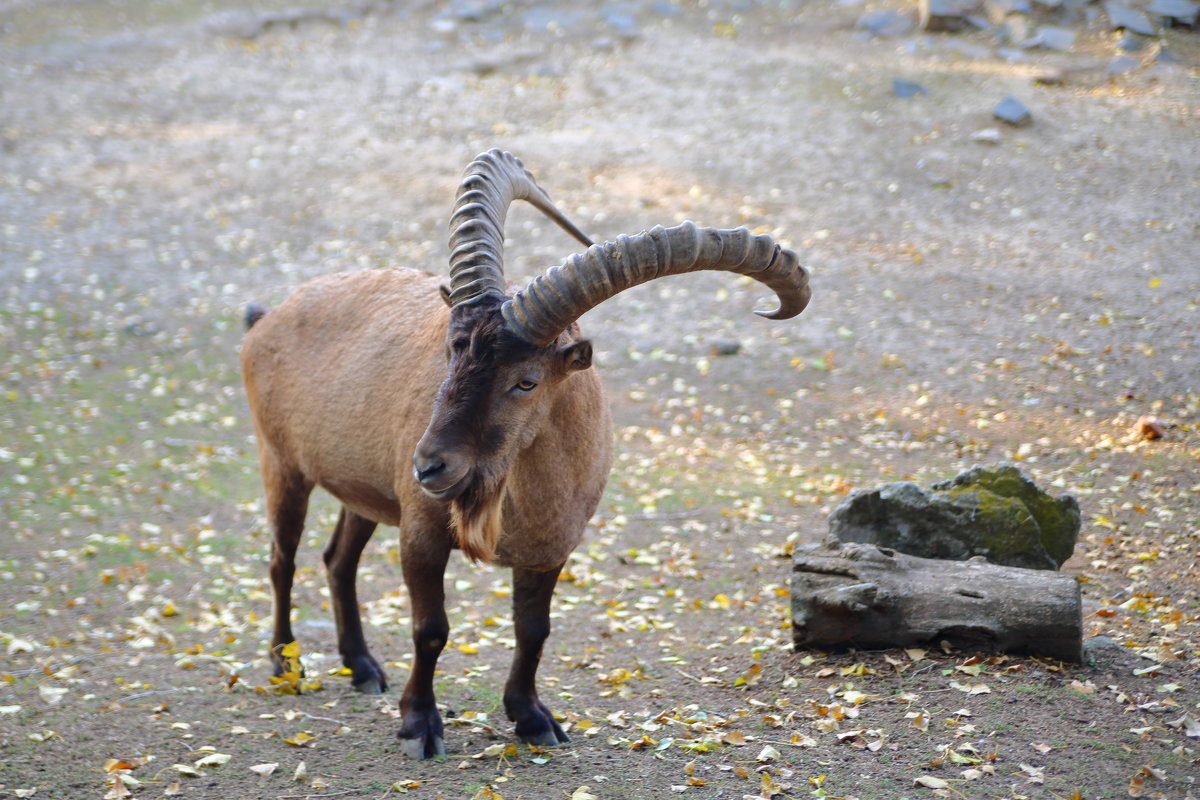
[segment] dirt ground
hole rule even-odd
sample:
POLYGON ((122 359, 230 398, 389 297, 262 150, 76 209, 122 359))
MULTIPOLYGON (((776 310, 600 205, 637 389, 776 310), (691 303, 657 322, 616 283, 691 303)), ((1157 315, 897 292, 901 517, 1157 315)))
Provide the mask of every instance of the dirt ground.
MULTIPOLYGON (((293 14, 270 4, 0 0, 0 648, 0 795, 45 798, 576 798, 1180 798, 1200 796, 1200 50, 1196 33, 1176 28, 1146 39, 1132 70, 1109 73, 1119 35, 1082 21, 1072 51, 1002 51, 989 31, 868 38, 854 23, 870 7, 842 2, 382 3, 293 14), (512 645, 507 574, 454 559, 447 582, 453 632, 437 687, 448 724, 446 759, 411 763, 396 745, 396 697, 358 697, 340 675, 319 553, 337 510, 327 498, 311 513, 295 598, 309 691, 288 695, 269 682, 266 550, 255 453, 236 363, 244 302, 276 303, 304 279, 336 271, 397 266, 445 269, 447 220, 461 168, 492 145, 520 155, 559 205, 597 240, 683 220, 767 230, 797 249, 813 272, 814 302, 796 321, 771 323, 750 314, 769 292, 718 273, 672 278, 626 292, 585 317, 614 410, 619 457, 593 528, 561 579, 540 685, 574 741, 545 753, 517 744, 499 701, 512 645), (833 653, 792 650, 788 588, 791 548, 823 538, 828 513, 852 490, 906 477, 927 483, 1008 459, 1044 486, 1079 497, 1085 523, 1068 570, 1083 582, 1088 664, 946 650, 833 653), (1031 108, 1034 123, 1017 129, 992 119, 991 108, 1010 94, 1031 108), (1130 432, 1141 416, 1154 415, 1166 435, 1150 442, 1130 432), (920 83, 927 93, 903 100, 892 93, 895 77, 920 83)), ((410 634, 393 530, 380 530, 359 575, 369 640, 397 686, 406 677, 410 634)), ((521 282, 574 251, 573 243, 529 208, 509 214, 508 274, 521 282)))

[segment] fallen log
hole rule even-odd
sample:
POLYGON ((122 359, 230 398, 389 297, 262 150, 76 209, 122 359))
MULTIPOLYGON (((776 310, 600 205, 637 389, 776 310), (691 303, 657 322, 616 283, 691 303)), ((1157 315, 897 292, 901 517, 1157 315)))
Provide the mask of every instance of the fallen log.
POLYGON ((993 565, 980 556, 963 561, 918 558, 874 545, 831 541, 796 553, 791 589, 794 642, 797 647, 883 649, 946 641, 960 648, 1033 654, 1080 663, 1082 656, 1082 620, 1079 584, 1072 574, 993 565))

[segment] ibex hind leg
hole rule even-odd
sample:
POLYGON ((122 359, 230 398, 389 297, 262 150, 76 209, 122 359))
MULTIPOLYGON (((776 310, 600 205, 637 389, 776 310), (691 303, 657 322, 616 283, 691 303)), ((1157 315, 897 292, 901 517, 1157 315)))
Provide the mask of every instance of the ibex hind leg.
POLYGON ((269 571, 273 592, 273 630, 270 655, 275 676, 279 677, 287 671, 282 647, 296 640, 291 627, 291 599, 295 567, 295 554, 302 535, 312 485, 298 475, 283 475, 269 463, 264 463, 263 470, 268 521, 273 537, 269 571))
POLYGON ((353 687, 358 691, 368 694, 376 694, 386 691, 388 686, 384 671, 370 653, 364 636, 356 593, 356 575, 361 554, 378 524, 343 507, 331 540, 324 553, 324 557, 337 631, 338 647, 344 666, 351 670, 353 687))
POLYGON ((515 724, 515 731, 523 742, 543 747, 565 743, 570 740, 549 710, 539 699, 535 681, 543 646, 550 633, 549 614, 552 596, 560 570, 541 571, 513 569, 513 600, 514 624, 517 646, 504 693, 504 703, 507 715, 515 724))

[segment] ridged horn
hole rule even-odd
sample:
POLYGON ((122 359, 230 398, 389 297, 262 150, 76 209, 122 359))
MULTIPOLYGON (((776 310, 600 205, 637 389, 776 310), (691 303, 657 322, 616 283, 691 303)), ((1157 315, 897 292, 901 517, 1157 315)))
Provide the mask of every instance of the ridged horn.
POLYGON ((593 242, 556 208, 520 160, 508 152, 492 149, 480 155, 467 167, 457 192, 455 208, 450 221, 450 255, 451 305, 473 303, 489 295, 505 295, 506 284, 503 274, 504 225, 508 208, 514 199, 526 200, 584 245, 592 246, 593 242))
POLYGON ((633 236, 619 236, 616 241, 593 246, 541 274, 500 307, 509 328, 524 340, 537 346, 546 346, 582 314, 624 290, 656 278, 702 270, 722 270, 750 276, 776 291, 781 305, 772 312, 755 312, 770 319, 788 319, 802 312, 809 300, 808 274, 793 251, 779 247, 768 235, 753 235, 746 228, 730 229, 701 228, 689 222, 670 228, 657 227, 633 236))

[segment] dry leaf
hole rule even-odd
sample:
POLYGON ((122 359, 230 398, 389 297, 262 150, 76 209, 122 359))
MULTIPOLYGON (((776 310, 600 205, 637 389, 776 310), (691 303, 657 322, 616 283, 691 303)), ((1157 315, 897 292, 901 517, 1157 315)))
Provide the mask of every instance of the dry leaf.
POLYGON ((761 762, 768 762, 778 760, 781 755, 780 751, 771 745, 765 745, 756 757, 756 761, 761 762))
POLYGON ((231 755, 219 753, 211 753, 194 762, 196 767, 220 766, 226 763, 231 759, 231 755))
POLYGON ((263 777, 267 777, 271 775, 275 772, 279 765, 277 762, 270 762, 255 765, 248 767, 251 771, 263 777))
POLYGON ((944 789, 949 787, 949 783, 945 780, 927 775, 923 775, 914 779, 914 785, 918 785, 933 789, 944 789))

